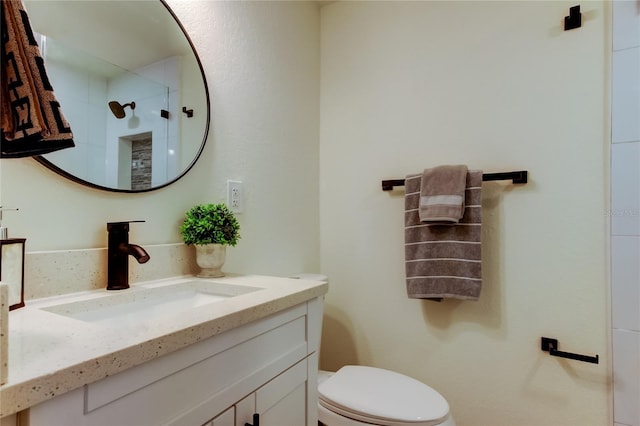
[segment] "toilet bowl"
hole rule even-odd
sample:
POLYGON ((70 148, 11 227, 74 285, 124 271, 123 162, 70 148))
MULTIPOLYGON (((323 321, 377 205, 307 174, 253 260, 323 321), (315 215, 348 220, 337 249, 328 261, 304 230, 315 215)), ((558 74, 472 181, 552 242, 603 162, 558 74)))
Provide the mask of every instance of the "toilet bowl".
POLYGON ((334 373, 320 371, 318 377, 318 420, 326 426, 361 426, 365 425, 392 426, 455 426, 447 401, 435 390, 423 383, 402 374, 378 368, 363 366, 346 366, 334 373))
MULTIPOLYGON (((400 373, 373 367, 349 365, 343 367, 336 372, 318 371, 318 419, 321 424, 330 426, 455 426, 455 422, 450 412, 449 405, 443 396, 426 384, 400 373)), ((316 274, 300 274, 291 278, 303 278, 327 282, 327 276, 316 274)))

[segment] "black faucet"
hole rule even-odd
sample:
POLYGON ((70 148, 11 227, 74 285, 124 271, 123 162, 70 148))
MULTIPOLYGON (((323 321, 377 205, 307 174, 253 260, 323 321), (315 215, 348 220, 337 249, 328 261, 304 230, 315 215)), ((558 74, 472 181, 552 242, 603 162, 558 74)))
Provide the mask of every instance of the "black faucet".
POLYGON ((107 223, 108 241, 108 271, 107 290, 120 290, 129 288, 129 278, 128 273, 129 267, 128 256, 131 255, 141 264, 147 262, 150 258, 149 254, 141 247, 137 245, 129 243, 129 223, 134 222, 145 222, 143 221, 133 221, 129 222, 115 222, 107 223))

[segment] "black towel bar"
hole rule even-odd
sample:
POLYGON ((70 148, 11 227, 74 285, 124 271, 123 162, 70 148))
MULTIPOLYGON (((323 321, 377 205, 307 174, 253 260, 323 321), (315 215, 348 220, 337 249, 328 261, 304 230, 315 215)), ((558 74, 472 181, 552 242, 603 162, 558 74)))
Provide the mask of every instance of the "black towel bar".
MULTIPOLYGON (((525 171, 519 171, 496 173, 487 173, 483 174, 483 181, 510 180, 515 184, 526 184, 528 180, 528 173, 525 169, 525 171)), ((405 182, 405 179, 395 179, 391 180, 382 180, 382 191, 389 191, 398 186, 404 186, 405 182)))
POLYGON ((567 352, 559 351, 558 348, 558 340, 556 339, 545 337, 541 337, 541 350, 549 353, 550 355, 559 357, 581 361, 590 363, 599 364, 599 355, 591 356, 584 355, 567 352))

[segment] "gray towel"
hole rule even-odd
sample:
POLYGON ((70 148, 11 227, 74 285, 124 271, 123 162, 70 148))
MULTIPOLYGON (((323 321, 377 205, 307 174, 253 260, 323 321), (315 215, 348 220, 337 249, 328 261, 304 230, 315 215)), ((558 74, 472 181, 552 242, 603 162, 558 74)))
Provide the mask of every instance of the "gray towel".
POLYGON ((421 177, 419 212, 420 221, 425 222, 458 223, 464 214, 466 181, 468 169, 466 165, 445 165, 423 170, 422 179, 421 177))
POLYGON ((422 223, 419 217, 419 207, 421 180, 421 174, 407 176, 405 182, 405 260, 407 293, 410 298, 434 299, 453 298, 468 300, 478 300, 482 286, 481 265, 481 220, 482 214, 481 203, 482 171, 468 171, 466 179, 465 202, 464 214, 458 224, 451 225, 422 223))

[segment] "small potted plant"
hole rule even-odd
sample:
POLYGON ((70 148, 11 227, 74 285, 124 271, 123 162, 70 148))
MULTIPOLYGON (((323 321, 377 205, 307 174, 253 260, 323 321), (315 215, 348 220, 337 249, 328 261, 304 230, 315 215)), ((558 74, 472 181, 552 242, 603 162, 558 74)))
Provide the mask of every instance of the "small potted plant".
POLYGON ((225 262, 227 246, 235 246, 240 238, 240 226, 234 215, 223 202, 219 204, 202 204, 196 205, 189 210, 181 226, 181 235, 186 245, 196 245, 196 263, 201 269, 199 277, 221 277, 225 274, 220 270, 225 262))

